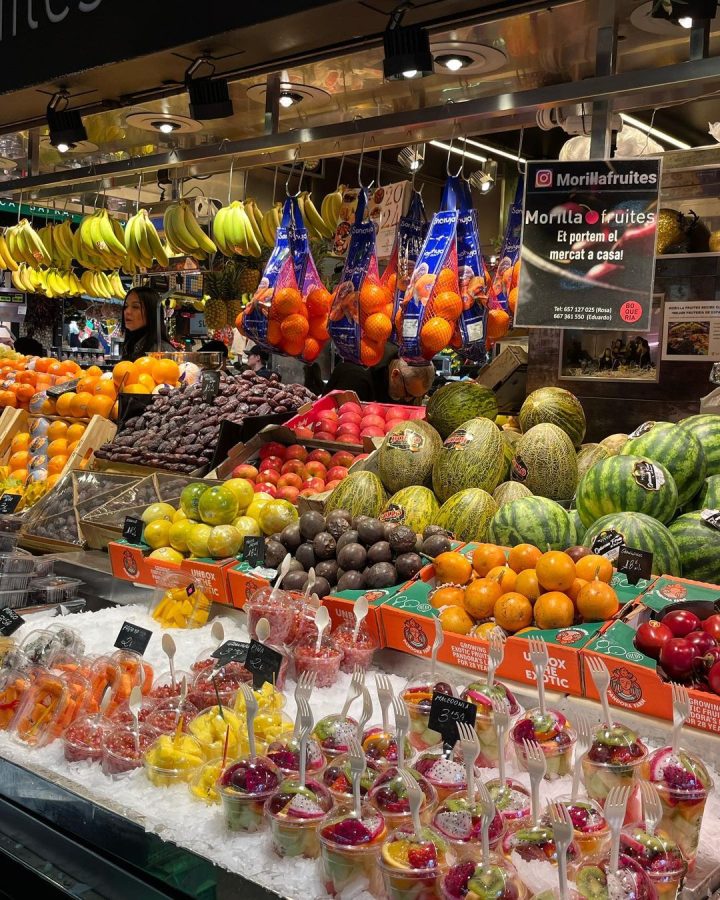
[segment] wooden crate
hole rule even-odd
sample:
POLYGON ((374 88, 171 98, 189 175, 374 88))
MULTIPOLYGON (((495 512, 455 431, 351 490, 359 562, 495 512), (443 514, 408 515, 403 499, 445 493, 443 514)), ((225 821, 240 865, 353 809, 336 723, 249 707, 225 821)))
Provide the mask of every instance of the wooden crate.
POLYGON ((62 472, 63 475, 73 469, 81 467, 83 463, 87 464, 96 449, 114 438, 117 430, 115 423, 99 415, 95 415, 90 420, 83 435, 79 440, 78 445, 71 454, 62 472))
POLYGON ((28 430, 30 416, 27 411, 10 407, 5 407, 0 417, 0 459, 4 460, 10 448, 12 441, 16 434, 28 430))

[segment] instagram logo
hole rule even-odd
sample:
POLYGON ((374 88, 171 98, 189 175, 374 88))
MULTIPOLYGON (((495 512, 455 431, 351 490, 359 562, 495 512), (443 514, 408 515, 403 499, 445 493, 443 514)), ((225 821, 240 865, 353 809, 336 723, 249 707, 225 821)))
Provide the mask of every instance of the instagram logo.
POLYGON ((543 169, 536 172, 535 181, 535 188, 548 188, 553 186, 553 170, 543 169))

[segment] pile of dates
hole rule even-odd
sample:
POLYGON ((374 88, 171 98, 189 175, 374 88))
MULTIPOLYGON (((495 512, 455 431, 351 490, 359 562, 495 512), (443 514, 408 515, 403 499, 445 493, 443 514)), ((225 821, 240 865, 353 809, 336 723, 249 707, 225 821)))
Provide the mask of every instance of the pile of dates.
POLYGON ((306 387, 296 384, 283 385, 275 373, 266 379, 248 370, 237 376, 221 371, 219 390, 212 402, 203 402, 201 381, 157 394, 157 399, 140 414, 127 419, 112 442, 104 444, 95 454, 100 459, 142 465, 190 474, 208 466, 214 454, 222 421, 228 421, 240 424, 248 417, 295 411, 316 397, 306 387))

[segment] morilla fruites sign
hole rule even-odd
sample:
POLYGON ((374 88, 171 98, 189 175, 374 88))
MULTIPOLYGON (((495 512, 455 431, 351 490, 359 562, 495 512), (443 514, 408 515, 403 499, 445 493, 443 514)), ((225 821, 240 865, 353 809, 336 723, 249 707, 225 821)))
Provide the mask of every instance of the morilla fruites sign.
POLYGON ((649 331, 652 303, 661 161, 660 159, 598 160, 583 162, 529 162, 526 173, 519 289, 515 322, 517 326, 605 330, 649 331))

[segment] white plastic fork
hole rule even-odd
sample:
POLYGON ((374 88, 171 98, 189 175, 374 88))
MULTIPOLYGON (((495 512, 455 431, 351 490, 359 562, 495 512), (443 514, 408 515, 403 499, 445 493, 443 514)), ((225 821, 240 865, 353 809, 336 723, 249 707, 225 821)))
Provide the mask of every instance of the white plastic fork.
POLYGON ((466 773, 466 782, 468 803, 472 805, 475 799, 475 777, 474 766, 480 751, 478 736, 474 728, 466 723, 462 722, 457 722, 460 748, 466 773))
POLYGON ((294 737, 299 738, 301 728, 300 719, 300 709, 302 701, 309 701, 316 682, 316 672, 303 672, 298 679, 296 685, 294 695, 297 707, 297 711, 294 729, 294 737))
POLYGON ((523 740, 526 766, 529 774, 531 786, 531 813, 532 821, 534 825, 538 823, 540 815, 540 792, 539 794, 540 783, 545 776, 547 769, 545 756, 537 741, 523 740))
POLYGON ((366 685, 364 683, 361 690, 363 700, 363 704, 361 714, 358 721, 357 733, 358 741, 362 741, 363 733, 373 713, 373 707, 372 698, 366 685))
POLYGON ((567 852, 573 837, 573 824, 567 808, 561 803, 550 803, 548 808, 556 850, 558 866, 558 879, 560 900, 568 900, 569 893, 568 888, 567 852))
POLYGON ((361 795, 360 788, 362 776, 366 768, 366 759, 361 746, 360 741, 356 738, 351 738, 348 743, 348 754, 353 792, 353 811, 356 818, 361 818, 361 795))
POLYGON ((251 687, 245 683, 240 683, 239 690, 242 694, 245 704, 247 732, 248 739, 249 755, 252 760, 256 757, 256 747, 254 731, 254 722, 258 709, 258 703, 251 687))
POLYGON ((305 787, 306 779, 307 749, 307 743, 314 725, 314 721, 309 701, 309 699, 302 697, 298 704, 298 715, 296 721, 296 726, 299 722, 299 782, 301 787, 305 787))
POLYGON ((640 790, 642 802, 643 817, 645 824, 645 831, 649 834, 653 836, 663 814, 662 803, 655 787, 652 783, 645 781, 640 781, 640 790))
POLYGON ((354 666, 353 673, 344 704, 340 713, 340 718, 343 719, 347 717, 351 704, 361 695, 365 680, 365 671, 358 666, 354 666))
POLYGON ((671 736, 671 745, 673 753, 676 754, 679 749, 681 732, 683 726, 689 717, 691 711, 689 694, 687 688, 681 685, 671 682, 673 713, 673 728, 671 736))
POLYGON ((587 659, 587 664, 594 684, 599 696, 602 707, 604 721, 608 726, 612 726, 612 716, 609 704, 608 695, 608 691, 610 683, 610 674, 604 661, 597 657, 589 656, 587 659))
POLYGON ((420 818, 420 809, 423 799, 423 792, 412 774, 406 769, 401 769, 400 774, 407 793, 416 840, 421 840, 422 826, 420 818))
POLYGON ((607 821, 611 835, 610 856, 610 864, 609 873, 617 873, 619 867, 620 835, 626 812, 627 803, 630 793, 630 787, 613 787, 609 792, 604 805, 603 813, 607 821))
POLYGON ((405 765, 405 743, 410 727, 410 721, 408 709, 405 701, 393 694, 392 703, 395 722, 397 749, 398 759, 397 768, 402 769, 405 765))
POLYGON ((496 809, 488 790, 484 783, 479 782, 477 788, 477 795, 480 803, 481 811, 481 849, 483 866, 488 866, 490 862, 489 831, 492 822, 496 814, 496 809))
POLYGON ((488 664, 487 673, 487 683, 491 686, 494 682, 495 674, 502 662, 504 657, 504 635, 498 627, 491 629, 489 636, 488 664))
POLYGON ((576 713, 572 716, 577 737, 574 752, 574 767, 571 791, 571 800, 576 800, 579 792, 580 781, 582 773, 582 759, 589 750, 593 740, 593 731, 588 717, 581 713, 576 713))
POLYGON ((534 668, 536 677, 538 693, 538 705, 542 714, 546 715, 544 676, 549 660, 548 650, 544 638, 531 637, 528 639, 530 660, 534 668))
POLYGON ((498 749, 498 773, 500 784, 504 786, 506 781, 505 768, 505 757, 507 738, 510 723, 509 706, 508 701, 503 698, 494 698, 492 701, 493 715, 493 725, 495 730, 498 749))
POLYGON ((437 659, 438 653, 444 642, 444 631, 440 618, 434 618, 435 636, 432 647, 431 654, 430 680, 433 685, 436 681, 437 659))
POLYGON ((385 732, 389 731, 389 710, 393 697, 392 685, 388 676, 383 674, 376 674, 376 687, 382 715, 382 725, 385 732))

